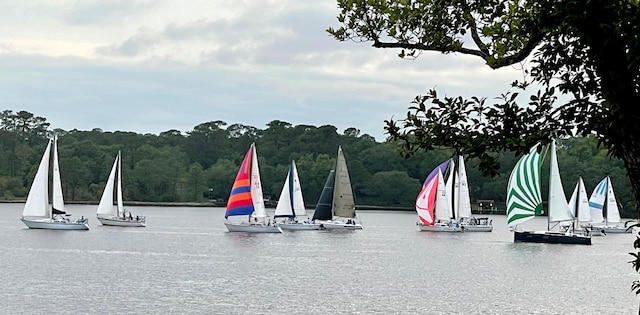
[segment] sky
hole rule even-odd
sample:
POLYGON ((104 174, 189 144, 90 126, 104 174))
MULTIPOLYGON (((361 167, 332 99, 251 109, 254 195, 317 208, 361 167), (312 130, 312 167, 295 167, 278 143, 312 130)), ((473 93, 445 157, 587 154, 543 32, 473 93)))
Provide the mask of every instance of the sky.
POLYGON ((0 7, 0 110, 27 111, 46 118, 52 128, 85 130, 124 131, 155 134, 174 129, 186 134, 199 124, 216 120, 266 129, 269 122, 279 120, 295 125, 335 125, 340 133, 351 126, 384 142, 384 120, 403 119, 414 97, 436 88, 440 95, 493 98, 507 91, 511 82, 522 78, 522 71, 513 66, 493 71, 480 58, 458 54, 443 55, 436 52, 426 52, 414 60, 403 60, 398 57, 399 50, 373 48, 370 43, 338 42, 325 31, 329 27, 339 28, 336 16, 340 13, 335 0, 245 0, 241 1, 197 0, 181 1, 159 0, 56 0, 40 1, 2 0, 0 7))

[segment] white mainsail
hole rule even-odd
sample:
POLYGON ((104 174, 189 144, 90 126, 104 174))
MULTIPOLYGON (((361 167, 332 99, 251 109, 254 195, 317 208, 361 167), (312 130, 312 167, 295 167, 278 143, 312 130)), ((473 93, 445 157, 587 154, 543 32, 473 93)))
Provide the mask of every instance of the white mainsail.
POLYGON ((97 210, 97 215, 106 217, 113 216, 118 216, 117 208, 116 210, 113 205, 114 181, 115 183, 116 170, 118 166, 119 156, 117 156, 114 162, 107 181, 101 198, 97 210))
POLYGON ((438 168, 438 179, 436 196, 435 201, 435 205, 434 216, 436 220, 449 221, 452 217, 451 208, 449 204, 449 199, 447 196, 447 192, 445 188, 445 184, 443 178, 442 172, 438 168))
POLYGON ((53 172, 52 203, 53 209, 64 212, 65 211, 65 207, 62 187, 59 166, 57 146, 57 136, 55 136, 53 143, 53 172))
POLYGON ((569 207, 572 212, 573 216, 576 217, 578 222, 591 222, 591 215, 589 207, 587 194, 585 186, 582 177, 580 177, 574 189, 571 197, 569 203, 569 207))
POLYGON ((122 189, 122 160, 120 151, 118 152, 117 161, 118 161, 117 174, 116 196, 117 200, 117 215, 120 216, 124 216, 123 196, 122 189))
POLYGON ((458 178, 458 186, 456 200, 456 208, 457 212, 456 214, 457 218, 468 218, 472 216, 471 207, 470 195, 465 165, 463 157, 460 155, 458 160, 458 172, 457 170, 458 178))
POLYGON ((608 187, 607 191, 606 206, 606 223, 620 223, 621 219, 617 202, 610 177, 607 177, 608 187))
POLYGON ((257 154, 256 150, 255 143, 251 144, 252 150, 251 173, 251 185, 250 192, 251 190, 252 202, 254 207, 254 211, 251 216, 256 218, 263 219, 268 216, 265 207, 260 175, 258 164, 257 154))
POLYGON ((555 140, 551 142, 550 157, 550 179, 549 183, 548 212, 548 222, 574 221, 574 218, 569 208, 562 183, 559 170, 556 152, 555 140))
POLYGON ((23 210, 23 217, 30 217, 51 218, 51 211, 49 207, 48 182, 49 162, 52 143, 50 139, 43 155, 30 189, 23 210))
POLYGON ((445 188, 446 192, 447 202, 452 209, 453 209, 452 213, 457 216, 457 197, 456 199, 458 188, 458 174, 455 168, 455 164, 456 164, 454 159, 450 159, 449 165, 448 167, 449 171, 449 175, 445 182, 445 188))
POLYGON ((306 215, 306 211, 300 182, 298 176, 297 168, 293 160, 291 165, 284 184, 275 210, 274 217, 302 217, 306 215))

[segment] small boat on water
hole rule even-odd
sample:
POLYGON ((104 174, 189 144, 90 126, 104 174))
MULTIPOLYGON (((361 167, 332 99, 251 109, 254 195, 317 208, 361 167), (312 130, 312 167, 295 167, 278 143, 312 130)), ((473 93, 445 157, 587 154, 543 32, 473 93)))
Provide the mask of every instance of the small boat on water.
POLYGON ((21 221, 30 229, 72 230, 89 230, 88 219, 83 217, 76 220, 71 220, 71 215, 65 211, 59 166, 57 146, 57 137, 49 140, 30 189, 23 210, 21 221), (53 159, 52 200, 49 205, 49 171, 50 159, 53 159))
POLYGON ((587 228, 594 229, 600 229, 605 233, 631 233, 633 228, 629 226, 629 223, 633 223, 636 221, 629 221, 623 224, 621 218, 619 209, 611 181, 611 177, 607 176, 595 187, 589 199, 589 205, 591 217, 591 222, 586 225, 587 228))
POLYGON ((240 166, 229 197, 225 214, 225 225, 229 232, 264 233, 282 233, 282 229, 269 219, 265 208, 255 144, 254 142, 248 150, 240 166), (247 220, 235 220, 233 219, 247 216, 247 220))
POLYGON ((364 228, 357 220, 355 206, 355 201, 345 158, 341 146, 339 146, 336 161, 333 168, 330 171, 317 203, 312 220, 321 224, 321 229, 334 230, 356 230, 364 228))
POLYGON ((439 232, 463 232, 464 230, 460 223, 452 219, 453 215, 450 205, 450 199, 448 196, 443 174, 449 167, 450 160, 447 160, 432 170, 425 180, 422 188, 416 200, 415 207, 418 216, 418 220, 417 224, 420 231, 439 232))
POLYGON ((274 214, 274 221, 279 220, 275 223, 283 230, 290 230, 294 231, 299 230, 320 230, 320 223, 310 221, 306 214, 306 210, 300 182, 295 161, 292 161, 287 174, 274 214))
POLYGON ((535 231, 520 230, 519 225, 541 214, 543 206, 541 190, 541 169, 544 157, 538 150, 539 144, 532 147, 529 152, 520 158, 512 171, 508 182, 507 193, 507 223, 514 233, 514 242, 552 243, 561 244, 569 244, 592 245, 591 236, 576 232, 572 229, 562 229, 561 225, 570 225, 575 219, 574 215, 568 205, 562 184, 557 161, 555 141, 552 141, 549 147, 550 157, 550 172, 548 200, 547 230, 535 231), (552 229, 551 224, 559 225, 558 229, 552 229))
POLYGON ((103 225, 129 227, 146 227, 146 218, 139 214, 134 216, 132 213, 125 210, 123 203, 121 160, 121 154, 119 151, 113 165, 99 204, 97 210, 97 218, 103 225), (113 204, 114 187, 115 185, 116 203, 115 208, 113 204))

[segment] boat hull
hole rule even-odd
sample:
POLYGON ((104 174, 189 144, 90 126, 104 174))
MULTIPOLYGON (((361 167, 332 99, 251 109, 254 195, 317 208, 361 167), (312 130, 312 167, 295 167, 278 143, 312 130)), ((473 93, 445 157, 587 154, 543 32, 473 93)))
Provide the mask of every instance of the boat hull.
POLYGON ((231 223, 225 222, 225 226, 226 226, 229 232, 235 232, 258 233, 282 233, 282 229, 278 226, 258 224, 238 223, 231 223))
POLYGON ((21 218, 21 221, 30 229, 38 229, 61 230, 89 230, 88 220, 87 219, 79 221, 46 220, 32 220, 21 218))
POLYGON ((595 236, 602 236, 606 235, 606 233, 604 229, 599 227, 589 227, 587 228, 586 229, 586 233, 588 233, 588 235, 595 236))
POLYGON ((133 227, 145 227, 146 225, 146 220, 147 219, 143 218, 139 220, 134 220, 110 218, 98 218, 100 217, 96 218, 101 222, 102 225, 112 226, 133 227))
POLYGON ((419 223, 418 226, 420 230, 420 231, 439 232, 463 232, 467 230, 462 226, 458 225, 438 225, 440 224, 432 225, 424 225, 419 223))
POLYGON ((628 228, 621 226, 605 226, 603 227, 599 227, 606 233, 632 233, 632 228, 628 228))
POLYGON ((340 221, 327 221, 329 222, 324 222, 320 224, 321 229, 330 230, 356 230, 363 229, 363 225, 353 222, 349 223, 340 221))
POLYGON ((278 226, 283 230, 297 231, 298 230, 320 230, 321 228, 321 224, 315 223, 279 223, 278 226))
POLYGON ((559 232, 543 231, 514 231, 514 242, 518 243, 522 242, 533 243, 567 244, 592 245, 591 237, 577 234, 568 234, 559 232))
POLYGON ((462 227, 464 230, 464 232, 492 232, 493 228, 493 226, 491 225, 462 225, 462 227))

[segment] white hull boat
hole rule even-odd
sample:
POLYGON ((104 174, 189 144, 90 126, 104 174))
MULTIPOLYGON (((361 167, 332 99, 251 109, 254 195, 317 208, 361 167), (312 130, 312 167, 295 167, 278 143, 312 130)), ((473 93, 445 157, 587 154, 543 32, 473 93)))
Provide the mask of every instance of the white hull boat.
POLYGON ((48 219, 37 219, 33 220, 22 218, 21 217, 21 221, 30 229, 39 229, 62 230, 89 230, 88 219, 83 219, 75 221, 58 220, 48 219))
POLYGON ((597 227, 600 228, 605 232, 603 233, 632 233, 633 229, 622 226, 601 226, 603 227, 597 227))
POLYGON ((264 203, 264 199, 261 182, 255 143, 250 146, 238 170, 227 204, 224 223, 229 232, 264 233, 282 233, 281 228, 274 223, 265 223, 268 217, 264 203), (247 221, 232 221, 228 218, 236 217, 247 216, 247 221))
POLYGON ((299 222, 297 223, 286 222, 282 223, 278 223, 278 226, 283 230, 297 231, 302 230, 320 230, 321 228, 321 224, 317 223, 299 222))
POLYGON ((363 229, 362 225, 355 222, 330 221, 328 222, 320 223, 321 229, 332 230, 356 230, 363 229))
POLYGON ((261 224, 251 224, 247 222, 239 223, 233 223, 225 222, 225 226, 226 226, 229 232, 236 232, 259 233, 282 233, 282 229, 278 226, 261 224))
POLYGON ((358 230, 363 229, 362 223, 358 223, 355 208, 355 200, 345 157, 341 147, 339 145, 336 161, 333 167, 330 171, 320 195, 312 219, 313 222, 318 222, 321 224, 320 228, 324 230, 358 230))
POLYGON ((66 213, 61 182, 57 148, 57 136, 49 141, 42 158, 27 197, 20 220, 30 229, 72 230, 89 230, 88 218, 83 218, 76 220, 70 220, 71 214, 66 213), (49 160, 53 159, 52 176, 52 194, 51 202, 49 202, 49 160))
POLYGON ((126 227, 146 227, 146 217, 139 215, 133 215, 131 212, 124 209, 123 200, 122 177, 122 162, 121 153, 119 152, 115 159, 104 189, 101 199, 98 206, 96 216, 102 225, 126 227), (114 192, 116 196, 116 204, 114 207, 114 192))
POLYGON ((308 221, 303 195, 295 161, 292 161, 287 174, 274 215, 274 220, 282 230, 296 231, 317 230, 321 228, 320 224, 312 221, 308 221), (282 222, 278 219, 284 219, 282 222))
POLYGON ((462 229, 464 229, 464 232, 492 232, 493 228, 493 226, 491 225, 474 225, 470 224, 472 225, 461 225, 462 229))
POLYGON ((481 218, 471 217, 472 218, 460 221, 460 223, 463 228, 465 232, 492 232, 493 228, 492 221, 485 217, 481 218))
POLYGON ((418 222, 418 226, 420 230, 421 231, 442 232, 463 232, 467 230, 462 226, 460 225, 448 224, 444 224, 426 225, 419 223, 418 222))
POLYGON ((103 218, 99 217, 97 218, 101 223, 103 225, 112 226, 135 227, 145 227, 146 225, 146 221, 144 217, 136 219, 110 218, 103 218))

